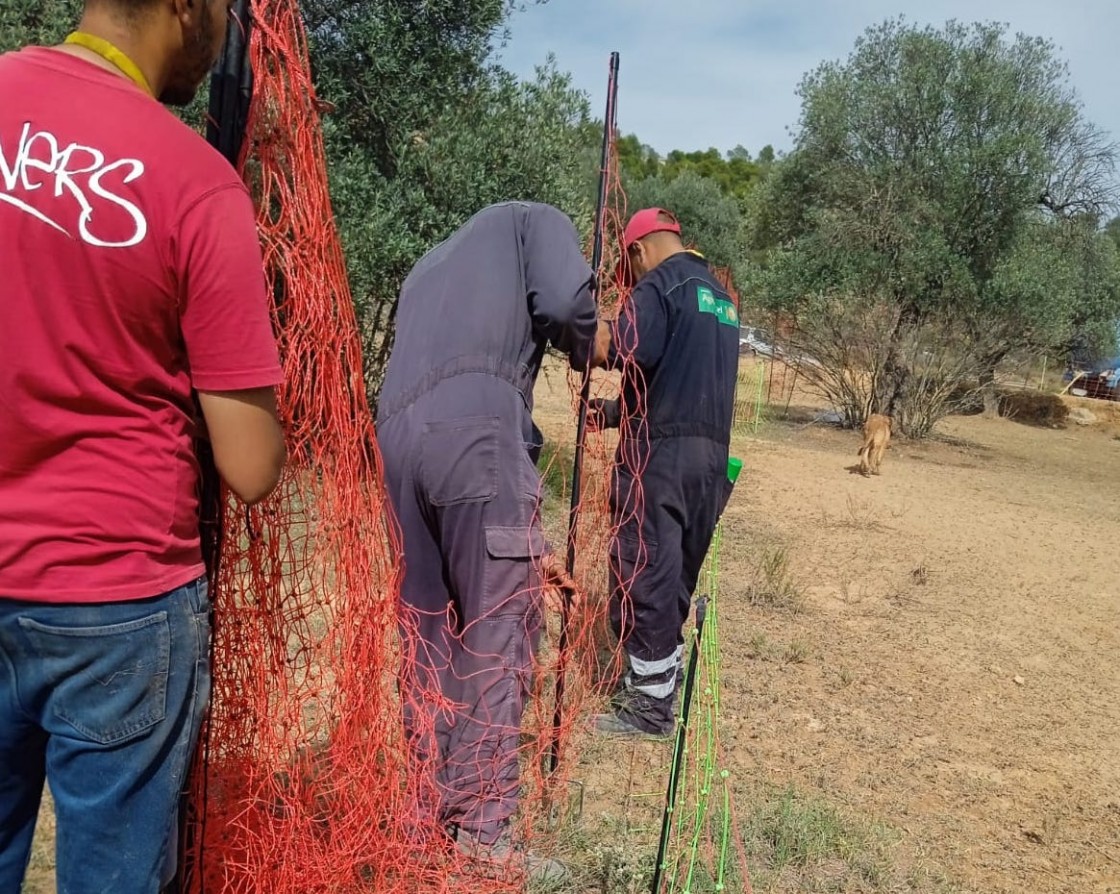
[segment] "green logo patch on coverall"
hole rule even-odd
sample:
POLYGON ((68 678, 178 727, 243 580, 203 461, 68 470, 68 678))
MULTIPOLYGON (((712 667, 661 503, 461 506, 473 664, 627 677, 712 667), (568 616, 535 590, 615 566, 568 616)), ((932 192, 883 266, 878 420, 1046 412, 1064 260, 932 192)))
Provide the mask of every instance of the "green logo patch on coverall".
POLYGON ((697 289, 698 310, 702 313, 710 313, 716 316, 720 323, 731 326, 739 326, 739 320, 736 308, 730 300, 717 298, 710 288, 702 286, 697 289))

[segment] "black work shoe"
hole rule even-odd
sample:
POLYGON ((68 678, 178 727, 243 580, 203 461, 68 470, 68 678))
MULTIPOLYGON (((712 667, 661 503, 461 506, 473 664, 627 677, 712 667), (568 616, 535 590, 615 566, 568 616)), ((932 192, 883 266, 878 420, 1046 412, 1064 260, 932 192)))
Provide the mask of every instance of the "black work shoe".
POLYGON ((526 881, 553 883, 568 881, 571 876, 566 866, 559 861, 538 855, 515 845, 509 830, 504 830, 495 842, 485 845, 469 830, 459 829, 456 841, 458 851, 487 870, 496 872, 511 871, 524 875, 526 881))
POLYGON ((668 739, 672 732, 672 728, 656 731, 650 731, 638 725, 629 717, 624 714, 613 712, 596 715, 593 719, 593 729, 597 734, 607 736, 631 737, 658 740, 668 739))
MULTIPOLYGON (((635 728, 639 734, 655 738, 661 738, 673 734, 676 722, 676 711, 672 694, 664 698, 655 698, 645 693, 624 686, 613 694, 608 705, 608 710, 622 725, 635 728)), ((597 715, 593 722, 596 730, 615 735, 635 735, 625 731, 607 715, 597 715)))

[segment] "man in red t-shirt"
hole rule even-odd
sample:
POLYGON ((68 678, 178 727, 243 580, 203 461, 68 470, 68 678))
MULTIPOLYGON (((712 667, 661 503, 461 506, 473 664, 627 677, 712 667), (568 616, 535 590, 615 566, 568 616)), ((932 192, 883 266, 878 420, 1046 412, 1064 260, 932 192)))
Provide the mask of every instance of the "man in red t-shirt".
POLYGON ((252 204, 244 186, 224 159, 155 100, 178 105, 190 100, 219 52, 229 0, 88 0, 78 32, 59 48, 30 48, 0 57, 0 389, 0 892, 20 890, 45 779, 51 785, 57 821, 57 883, 60 891, 156 892, 171 866, 176 810, 209 692, 209 604, 200 547, 193 392, 197 394, 218 470, 232 490, 249 504, 265 497, 277 483, 285 457, 274 392, 282 376, 272 331, 252 204))

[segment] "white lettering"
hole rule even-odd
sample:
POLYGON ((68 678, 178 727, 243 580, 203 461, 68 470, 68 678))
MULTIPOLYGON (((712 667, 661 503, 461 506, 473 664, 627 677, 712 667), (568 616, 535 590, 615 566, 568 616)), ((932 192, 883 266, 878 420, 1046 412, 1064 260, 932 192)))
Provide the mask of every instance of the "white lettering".
POLYGON ((74 175, 93 173, 104 165, 105 161, 104 155, 98 150, 72 145, 61 153, 58 167, 56 171, 55 198, 61 197, 64 187, 81 204, 84 210, 88 205, 83 192, 70 178, 74 175), (70 167, 74 157, 84 152, 90 160, 86 167, 70 167))
POLYGON ((19 178, 20 168, 20 161, 22 157, 30 129, 30 122, 24 125, 14 159, 10 164, 4 154, 2 142, 0 145, 0 173, 3 177, 4 189, 9 193, 15 190, 19 178))
POLYGON ((132 217, 135 225, 134 235, 127 241, 115 243, 102 242, 87 230, 87 224, 93 216, 92 212, 83 214, 79 222, 79 227, 83 240, 90 244, 102 247, 129 247, 141 243, 147 234, 147 222, 140 209, 130 202, 101 187, 101 178, 105 175, 125 166, 131 167, 131 171, 121 180, 122 184, 128 184, 142 176, 145 169, 141 161, 133 159, 123 159, 112 164, 102 167, 91 176, 89 183, 91 191, 102 199, 123 209, 132 217))
POLYGON ((18 209, 71 238, 79 238, 88 245, 103 248, 127 248, 141 243, 147 235, 148 225, 142 210, 120 193, 120 189, 144 176, 145 168, 140 160, 128 158, 107 161, 104 152, 74 142, 61 148, 57 137, 44 130, 34 131, 29 121, 24 125, 13 157, 9 157, 0 141, 0 202, 18 209), (111 240, 106 237, 104 220, 120 222, 122 210, 131 220, 131 231, 117 232, 111 240), (53 189, 48 191, 55 201, 49 206, 40 198, 33 206, 28 195, 37 191, 53 180, 53 189), (76 217, 76 233, 72 233, 64 223, 76 217))
POLYGON ((23 151, 23 160, 21 178, 23 189, 28 192, 40 189, 43 182, 32 183, 28 174, 33 170, 38 170, 48 175, 52 173, 58 153, 58 144, 54 136, 46 132, 34 133, 26 142, 23 151), (46 160, 35 158, 32 154, 32 148, 38 140, 47 143, 47 156, 46 160))

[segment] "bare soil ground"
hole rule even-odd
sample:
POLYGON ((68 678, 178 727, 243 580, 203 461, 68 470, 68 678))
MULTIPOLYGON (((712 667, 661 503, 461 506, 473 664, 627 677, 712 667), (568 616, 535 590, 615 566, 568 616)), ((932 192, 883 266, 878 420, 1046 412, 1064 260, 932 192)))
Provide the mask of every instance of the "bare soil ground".
MULTIPOLYGON (((891 829, 891 872, 829 877, 828 866, 795 874, 771 871, 762 853, 751 866, 756 891, 955 891, 982 894, 1118 894, 1120 883, 1120 412, 1097 401, 1072 401, 1099 416, 1097 425, 1051 430, 977 417, 946 419, 931 442, 892 441, 880 478, 853 475, 858 436, 811 421, 820 411, 806 395, 795 394, 788 419, 765 422, 754 435, 737 435, 732 449, 746 464, 725 519, 721 581, 724 704, 723 741, 735 774, 741 817, 764 799, 786 790, 836 807, 840 815, 891 829)), ((589 804, 618 806, 618 761, 633 779, 636 755, 653 765, 664 758, 643 749, 593 752, 586 765, 589 804)), ((567 385, 556 371, 538 386, 539 422, 550 437, 566 436, 567 385)), ((27 892, 50 892, 49 822, 38 844, 27 892)), ((647 780, 652 799, 662 783, 647 780)))
POLYGON ((909 847, 940 865, 964 890, 980 892, 1120 892, 1120 443, 1111 432, 1088 429, 1042 430, 1007 421, 975 417, 949 419, 939 429, 948 442, 891 444, 881 478, 866 479, 848 472, 859 442, 854 434, 815 426, 768 425, 762 437, 736 443, 747 476, 728 513, 724 565, 724 667, 738 710, 725 721, 738 729, 737 756, 746 770, 823 794, 901 830, 909 847), (737 580, 751 580, 760 550, 785 550, 791 578, 804 592, 804 611, 781 612, 733 599, 737 580), (758 655, 758 636, 780 643, 803 642, 809 654, 799 663, 766 661, 758 655))
MULTIPOLYGON (((892 830, 891 873, 833 884, 803 874, 793 881, 752 865, 756 890, 954 890, 987 894, 1120 892, 1120 406, 1069 399, 1095 414, 1098 424, 1051 431, 1003 419, 956 417, 943 421, 934 440, 914 443, 895 437, 878 478, 852 474, 860 439, 855 433, 811 421, 823 411, 808 395, 796 393, 787 418, 764 423, 754 435, 736 435, 732 450, 746 465, 725 517, 721 581, 724 698, 723 737, 744 800, 771 798, 786 788, 892 830)), ((562 389, 538 389, 542 413, 565 403, 562 389)))

